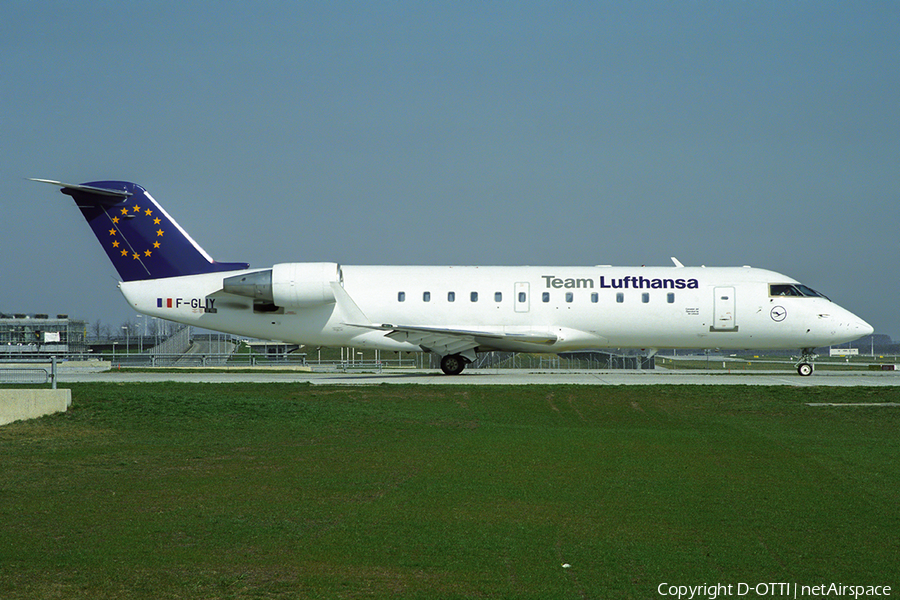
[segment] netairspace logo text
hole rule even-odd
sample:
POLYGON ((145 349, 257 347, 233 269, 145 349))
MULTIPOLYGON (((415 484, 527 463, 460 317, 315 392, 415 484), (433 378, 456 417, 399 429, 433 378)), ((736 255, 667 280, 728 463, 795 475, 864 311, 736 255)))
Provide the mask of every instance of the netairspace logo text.
POLYGON ((705 599, 712 600, 729 597, 782 597, 798 599, 803 598, 852 598, 891 597, 891 587, 875 585, 847 585, 840 583, 824 583, 816 585, 803 585, 795 583, 751 583, 723 584, 681 585, 661 583, 656 590, 660 596, 669 597, 679 600, 705 599))

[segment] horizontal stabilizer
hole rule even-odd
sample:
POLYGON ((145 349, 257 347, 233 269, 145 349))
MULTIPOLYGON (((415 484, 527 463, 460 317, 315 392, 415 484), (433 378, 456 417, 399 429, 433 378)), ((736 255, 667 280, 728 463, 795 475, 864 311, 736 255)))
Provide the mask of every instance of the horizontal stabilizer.
POLYGON ((53 180, 33 178, 28 178, 32 181, 44 183, 57 186, 62 188, 63 193, 71 192, 79 192, 93 196, 97 196, 96 201, 102 204, 111 205, 117 204, 122 200, 133 194, 123 189, 115 189, 79 184, 71 184, 53 180))

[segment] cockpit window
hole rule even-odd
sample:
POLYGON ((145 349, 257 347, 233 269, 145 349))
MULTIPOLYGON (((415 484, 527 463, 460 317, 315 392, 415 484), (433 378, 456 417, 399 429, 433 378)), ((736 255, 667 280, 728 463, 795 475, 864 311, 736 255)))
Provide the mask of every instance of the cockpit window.
POLYGON ((789 284, 770 284, 770 296, 800 296, 804 295, 793 285, 789 284))
POLYGON ((826 296, 802 284, 770 284, 770 296, 776 297, 820 297, 829 300, 826 296))
POLYGON ((820 297, 830 301, 825 295, 820 293, 813 289, 799 283, 796 287, 802 292, 804 296, 811 297, 820 297))

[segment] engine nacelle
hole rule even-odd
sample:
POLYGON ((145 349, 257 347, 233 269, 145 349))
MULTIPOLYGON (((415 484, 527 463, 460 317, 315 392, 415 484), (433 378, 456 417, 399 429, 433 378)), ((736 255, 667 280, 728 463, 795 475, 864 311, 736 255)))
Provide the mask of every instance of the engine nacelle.
POLYGON ((264 301, 272 302, 275 306, 286 308, 305 308, 334 303, 336 299, 331 286, 332 282, 342 283, 341 267, 335 263, 282 263, 275 265, 270 269, 224 278, 223 287, 225 292, 264 301))
POLYGON ((335 263, 283 263, 272 266, 272 281, 273 301, 275 305, 287 308, 302 308, 334 303, 336 299, 331 286, 332 282, 342 283, 342 276, 340 266, 335 263))

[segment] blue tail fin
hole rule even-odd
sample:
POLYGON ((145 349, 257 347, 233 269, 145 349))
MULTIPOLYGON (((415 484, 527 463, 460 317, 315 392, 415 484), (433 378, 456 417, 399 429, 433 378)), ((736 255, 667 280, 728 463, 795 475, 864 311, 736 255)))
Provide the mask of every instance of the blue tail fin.
POLYGON ((33 179, 61 187, 61 192, 73 198, 118 272, 123 281, 151 279, 244 269, 250 266, 246 263, 219 263, 213 260, 166 212, 143 187, 130 182, 110 181, 93 182, 77 185, 48 180, 33 179))

